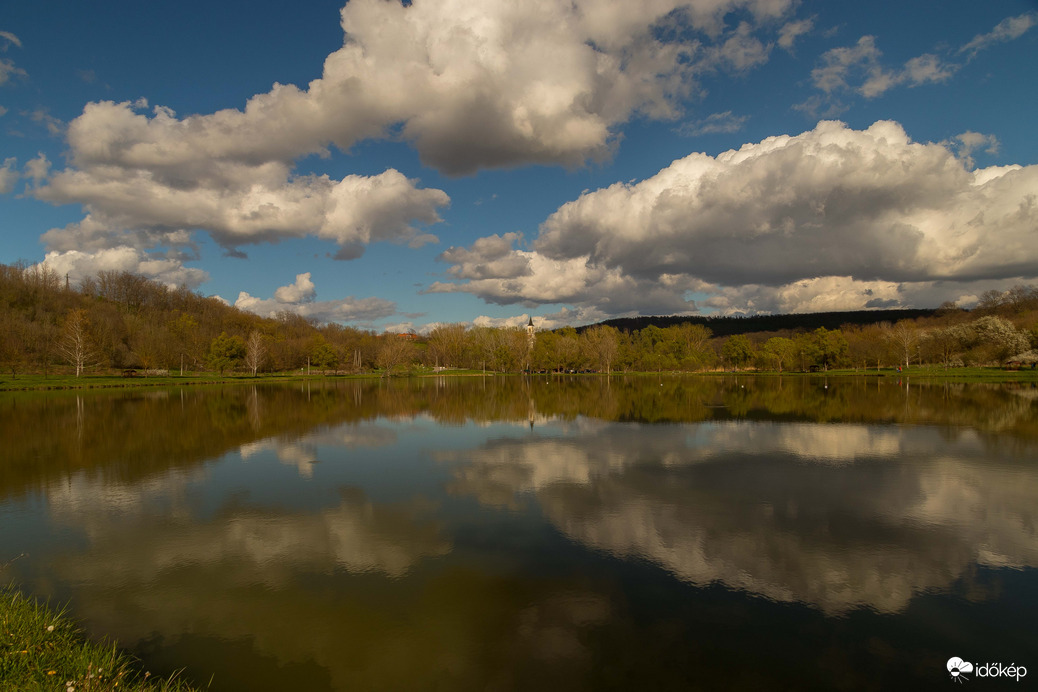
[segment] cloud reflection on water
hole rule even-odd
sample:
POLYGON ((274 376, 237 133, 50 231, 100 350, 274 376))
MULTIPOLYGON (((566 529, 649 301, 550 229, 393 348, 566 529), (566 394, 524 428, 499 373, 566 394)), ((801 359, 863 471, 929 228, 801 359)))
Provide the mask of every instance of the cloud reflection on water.
MULTIPOLYGON (((181 647, 189 640, 258 671, 257 661, 319 668, 308 689, 329 678, 336 689, 488 688, 527 689, 548 678, 564 689, 590 688, 604 661, 622 660, 640 676, 659 659, 662 638, 701 676, 726 646, 741 647, 759 618, 783 620, 800 611, 775 604, 808 603, 822 633, 855 608, 901 614, 920 592, 965 592, 969 598, 997 598, 974 567, 1023 568, 1038 566, 1034 414, 1031 399, 999 388, 903 388, 867 381, 820 389, 813 380, 714 382, 703 379, 530 381, 504 378, 438 386, 382 383, 310 391, 230 389, 165 399, 106 396, 91 401, 75 440, 56 435, 19 454, 5 486, 14 498, 39 492, 52 546, 36 551, 39 591, 70 599, 94 632, 170 652, 170 666, 208 666, 181 647), (713 650, 698 639, 703 616, 711 621, 713 650), (663 589, 669 598, 655 612, 645 604, 663 589), (698 590, 712 583, 732 590, 698 590)), ((58 399, 47 399, 55 431, 79 409, 58 399)), ((10 407, 9 430, 41 416, 35 408, 10 407)), ((256 672, 249 689, 286 688, 256 672)), ((816 642, 805 639, 797 654, 811 658, 816 642)), ((839 679, 855 679, 853 666, 843 666, 839 679)))
POLYGON ((919 427, 758 423, 742 421, 688 426, 599 425, 595 431, 562 440, 546 437, 495 440, 474 451, 440 455, 441 461, 454 463, 455 489, 495 506, 508 505, 524 493, 535 496, 549 519, 572 540, 620 557, 651 560, 685 581, 698 585, 718 582, 778 601, 807 603, 833 615, 862 606, 889 613, 902 611, 917 592, 948 589, 975 564, 1005 567, 1038 567, 1038 474, 1023 458, 994 453, 974 431, 958 431, 950 437, 937 428, 919 427))
POLYGON ((142 584, 161 579, 163 571, 219 567, 222 582, 276 586, 287 584, 300 572, 342 569, 354 573, 378 572, 390 577, 401 577, 421 559, 447 554, 452 547, 438 523, 427 520, 429 506, 417 500, 410 506, 372 503, 359 489, 342 489, 338 505, 313 512, 293 511, 267 507, 226 506, 210 519, 199 517, 184 496, 185 479, 176 474, 164 482, 154 481, 147 486, 101 483, 79 475, 48 489, 50 513, 56 523, 81 529, 89 537, 91 550, 68 558, 75 566, 68 576, 83 584, 105 584, 107 575, 129 583, 142 584), (97 498, 122 498, 118 503, 97 503, 97 498))
POLYGON ((247 460, 264 451, 273 451, 278 460, 287 465, 296 467, 301 477, 309 479, 313 477, 313 464, 319 463, 318 450, 321 446, 348 449, 358 449, 384 447, 392 445, 397 441, 397 432, 392 429, 370 424, 344 424, 314 433, 310 433, 297 437, 275 437, 258 440, 240 445, 239 452, 242 459, 247 460))

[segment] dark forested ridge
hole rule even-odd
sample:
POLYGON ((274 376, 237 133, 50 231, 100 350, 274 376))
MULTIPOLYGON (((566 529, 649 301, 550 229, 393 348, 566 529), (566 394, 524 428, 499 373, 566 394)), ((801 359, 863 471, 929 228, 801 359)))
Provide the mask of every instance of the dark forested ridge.
MULTIPOLYGON (((867 325, 929 317, 937 313, 938 309, 884 309, 880 310, 740 316, 644 316, 612 319, 599 323, 624 331, 639 331, 649 326, 663 328, 687 323, 701 325, 710 329, 713 335, 719 337, 750 333, 801 330, 812 331, 821 327, 830 330, 839 329, 845 325, 867 325)), ((591 326, 576 328, 581 332, 591 326)))

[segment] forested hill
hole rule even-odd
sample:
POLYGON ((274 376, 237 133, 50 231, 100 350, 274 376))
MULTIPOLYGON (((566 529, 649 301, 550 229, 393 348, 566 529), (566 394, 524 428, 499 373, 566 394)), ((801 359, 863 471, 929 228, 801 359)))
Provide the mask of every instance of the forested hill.
MULTIPOLYGON (((623 331, 634 332, 649 326, 663 328, 684 323, 700 324, 709 328, 715 337, 762 332, 792 331, 797 330, 812 331, 820 327, 835 331, 844 325, 868 325, 886 322, 895 323, 902 320, 933 316, 938 310, 932 309, 888 309, 837 312, 767 315, 710 317, 706 316, 647 316, 611 319, 600 323, 623 331)), ((591 327, 578 327, 578 332, 591 327)))
POLYGON ((74 285, 41 265, 0 265, 0 372, 14 380, 21 373, 63 374, 160 372, 245 371, 255 376, 263 372, 407 372, 417 365, 499 371, 689 371, 751 367, 777 370, 920 363, 997 365, 1038 346, 1038 285, 986 291, 969 312, 948 303, 935 310, 887 310, 731 317, 671 316, 616 319, 588 327, 537 330, 531 339, 524 327, 490 327, 460 323, 435 326, 427 335, 410 334, 398 337, 336 323, 322 323, 288 311, 264 318, 183 288, 172 288, 127 272, 103 271, 74 285))

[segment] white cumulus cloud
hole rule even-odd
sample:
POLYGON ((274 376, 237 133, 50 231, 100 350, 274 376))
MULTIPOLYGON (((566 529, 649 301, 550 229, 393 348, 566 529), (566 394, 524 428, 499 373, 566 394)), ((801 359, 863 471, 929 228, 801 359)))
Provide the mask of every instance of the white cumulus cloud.
POLYGON ((693 154, 676 161, 651 178, 588 192, 561 207, 544 222, 530 250, 504 249, 504 238, 488 237, 466 249, 450 249, 442 255, 454 280, 433 285, 432 291, 467 291, 494 303, 560 303, 597 308, 608 313, 694 309, 692 294, 709 295, 712 308, 775 311, 852 309, 902 304, 939 282, 971 285, 1038 275, 1038 200, 1038 166, 1005 166, 972 171, 948 145, 913 142, 899 124, 883 120, 864 130, 854 130, 839 122, 824 122, 801 135, 773 137, 716 155, 693 154))
POLYGON ((186 286, 193 289, 209 279, 208 272, 200 269, 185 267, 179 259, 149 254, 138 248, 127 246, 119 246, 90 252, 77 250, 47 252, 42 264, 46 267, 53 270, 60 276, 68 276, 72 282, 96 276, 101 271, 127 272, 141 275, 171 287, 186 286))
MULTIPOLYGON (((699 284, 684 277, 660 277, 658 281, 639 279, 626 274, 620 269, 591 264, 586 257, 554 259, 538 252, 510 248, 501 255, 496 247, 490 255, 479 254, 482 239, 469 248, 451 248, 440 255, 440 260, 453 263, 447 272, 461 281, 435 281, 426 292, 431 293, 465 292, 473 294, 488 302, 504 305, 521 304, 530 307, 546 304, 562 303, 579 306, 578 313, 566 313, 572 317, 580 314, 599 315, 617 315, 635 313, 683 313, 695 310, 695 303, 684 298, 684 292, 699 284), (500 268, 500 274, 493 275, 494 268, 500 268)), ((495 246, 499 239, 491 236, 495 246)))
MULTIPOLYGON (((439 222, 438 209, 450 200, 441 190, 422 189, 394 168, 371 177, 351 175, 337 181, 325 175, 294 175, 289 162, 265 158, 269 153, 255 152, 251 161, 244 151, 220 151, 232 144, 190 119, 179 120, 167 110, 157 107, 153 118, 136 111, 140 104, 104 102, 87 105, 84 114, 69 124, 68 139, 73 151, 73 166, 53 174, 47 184, 35 190, 36 197, 59 204, 81 202, 88 212, 83 221, 43 235, 51 250, 94 244, 113 246, 126 232, 137 237, 142 244, 154 244, 164 233, 201 228, 229 251, 241 245, 311 235, 333 241, 351 257, 359 255, 364 245, 377 240, 418 244, 436 239, 415 225, 439 222)), ((235 139, 241 133, 228 131, 227 140, 235 139)))
MULTIPOLYGON (((616 143, 617 127, 636 115, 672 118, 701 73, 715 70, 746 71, 767 60, 771 44, 760 35, 775 34, 794 9, 795 0, 654 0, 637 4, 619 0, 541 0, 520 4, 505 0, 416 0, 410 3, 352 0, 341 11, 344 45, 326 58, 321 75, 304 87, 280 84, 250 98, 243 108, 181 117, 163 105, 146 112, 148 101, 91 103, 68 125, 69 165, 33 191, 38 198, 58 204, 80 203, 87 213, 83 221, 45 235, 50 250, 153 245, 164 233, 202 229, 232 254, 239 246, 310 235, 337 243, 339 259, 357 258, 368 243, 387 241, 414 246, 437 240, 423 228, 439 221, 438 210, 450 201, 443 191, 423 188, 393 168, 375 176, 300 175, 292 167, 302 156, 327 154, 332 146, 344 151, 365 138, 398 137, 414 145, 423 161, 451 175, 531 163, 576 165, 610 156, 616 143), (737 11, 739 23, 727 21, 737 11)), ((40 119, 57 130, 61 124, 41 113, 40 119)))
POLYGON ((311 278, 311 274, 308 272, 297 275, 293 284, 276 288, 273 298, 265 299, 255 297, 244 291, 240 292, 233 306, 266 317, 272 317, 281 312, 292 313, 321 322, 370 322, 396 314, 396 304, 392 301, 376 297, 358 298, 351 296, 339 300, 318 301, 316 287, 311 278))
POLYGON ((821 122, 815 129, 796 136, 774 137, 717 155, 693 154, 675 162, 655 176, 634 185, 620 184, 586 194, 560 208, 543 224, 534 249, 556 260, 588 257, 593 264, 622 268, 627 275, 656 277, 681 272, 711 281, 774 284, 825 275, 896 281, 1004 277, 1007 272, 1038 271, 1038 247, 1032 243, 1038 211, 1034 204, 1038 167, 1014 166, 970 172, 946 146, 912 142, 899 124, 883 120, 864 130, 853 130, 838 122, 821 122))
POLYGON ((313 301, 316 295, 316 289, 311 277, 311 273, 308 272, 297 275, 294 283, 290 285, 280 287, 275 291, 274 296, 275 300, 282 303, 296 304, 313 301))

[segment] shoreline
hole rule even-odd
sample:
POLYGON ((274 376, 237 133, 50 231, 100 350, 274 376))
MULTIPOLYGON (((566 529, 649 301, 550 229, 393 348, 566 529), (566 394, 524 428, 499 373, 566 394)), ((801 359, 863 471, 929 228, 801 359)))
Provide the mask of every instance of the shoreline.
MULTIPOLYGON (((432 372, 420 371, 391 375, 390 379, 424 379, 438 377, 506 377, 523 376, 582 377, 721 377, 887 377, 923 379, 929 381, 1005 383, 1030 382, 1038 383, 1038 371, 1031 369, 1009 370, 996 367, 972 367, 948 369, 924 366, 901 371, 891 368, 876 370, 852 370, 846 369, 810 372, 740 370, 736 371, 643 371, 599 373, 543 373, 487 372, 464 370, 432 372)), ((112 375, 88 375, 77 378, 72 376, 27 374, 11 378, 0 376, 0 392, 16 392, 145 388, 214 385, 275 384, 282 383, 385 379, 385 374, 375 372, 358 374, 273 374, 254 376, 201 375, 124 377, 112 375)))

